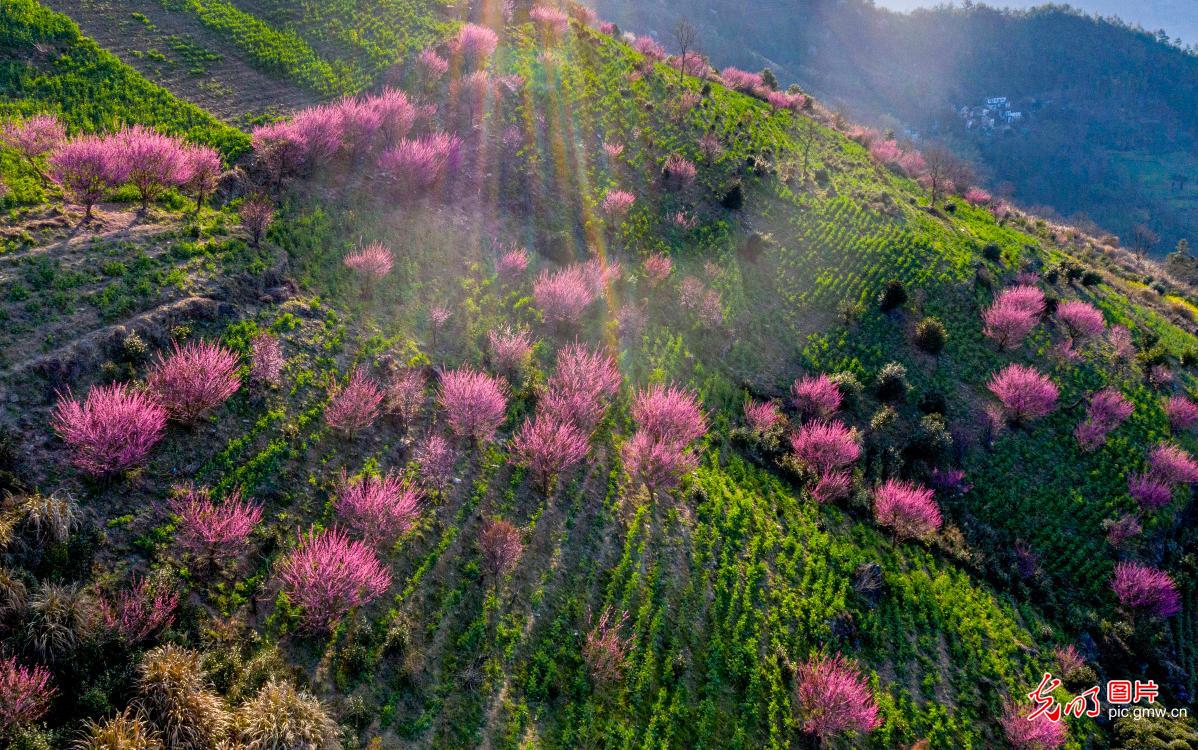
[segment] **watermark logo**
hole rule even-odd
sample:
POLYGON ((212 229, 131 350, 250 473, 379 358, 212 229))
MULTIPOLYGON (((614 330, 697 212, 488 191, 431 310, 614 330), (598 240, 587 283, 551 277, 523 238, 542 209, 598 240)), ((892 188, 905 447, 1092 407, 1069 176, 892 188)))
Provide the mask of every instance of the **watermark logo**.
POLYGON ((1154 705, 1159 694, 1159 687, 1153 680, 1111 680, 1106 683, 1105 695, 1098 684, 1061 703, 1051 694, 1060 689, 1062 682, 1047 671, 1038 686, 1027 695, 1033 705, 1027 719, 1032 722, 1044 716, 1057 723, 1066 717, 1086 717, 1095 718, 1101 715, 1103 699, 1107 705, 1107 714, 1110 719, 1128 717, 1136 719, 1149 718, 1187 718, 1188 710, 1184 708, 1171 709, 1154 705))

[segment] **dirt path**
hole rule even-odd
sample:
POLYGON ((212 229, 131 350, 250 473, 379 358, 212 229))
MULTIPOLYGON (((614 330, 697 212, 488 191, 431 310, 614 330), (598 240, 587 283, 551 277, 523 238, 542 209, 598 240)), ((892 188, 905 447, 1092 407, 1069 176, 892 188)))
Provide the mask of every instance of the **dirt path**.
POLYGON ((47 5, 71 17, 86 34, 152 81, 231 124, 243 126, 251 119, 266 115, 285 112, 312 103, 315 96, 284 79, 271 76, 253 67, 250 61, 188 13, 165 10, 158 0, 45 0, 47 5))

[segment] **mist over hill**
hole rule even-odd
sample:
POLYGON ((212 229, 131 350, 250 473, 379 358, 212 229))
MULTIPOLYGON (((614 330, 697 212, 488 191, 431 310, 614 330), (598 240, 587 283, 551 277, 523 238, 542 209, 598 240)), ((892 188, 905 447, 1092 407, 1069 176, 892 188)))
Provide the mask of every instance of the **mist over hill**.
POLYGON ((597 7, 629 30, 654 33, 668 46, 671 25, 684 16, 700 29, 699 47, 718 65, 773 69, 783 84, 794 82, 853 117, 915 137, 947 141, 976 164, 989 187, 1024 204, 1086 224, 1092 221, 1134 246, 1139 226, 1142 247, 1163 254, 1181 239, 1198 235, 1198 163, 1193 151, 1198 125, 1198 58, 1144 31, 1053 6, 1020 13, 979 6, 894 13, 858 0, 755 3, 753 14, 741 12, 737 3, 720 0, 672 0, 633 4, 604 0, 597 7), (990 97, 1007 97, 1022 117, 1017 126, 988 133, 968 128, 958 109, 981 106, 990 97))

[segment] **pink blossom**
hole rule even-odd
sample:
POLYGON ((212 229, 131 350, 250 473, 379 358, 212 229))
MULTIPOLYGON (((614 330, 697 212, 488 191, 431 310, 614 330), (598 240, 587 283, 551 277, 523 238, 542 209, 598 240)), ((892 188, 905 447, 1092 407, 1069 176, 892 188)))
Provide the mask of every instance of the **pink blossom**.
POLYGON ((1163 443, 1150 450, 1148 457, 1151 477, 1170 485, 1179 484, 1190 484, 1198 482, 1198 463, 1179 446, 1163 443))
POLYGON ((464 55, 475 60, 477 64, 482 64, 493 54, 498 45, 498 36, 496 32, 486 27, 471 23, 462 25, 452 45, 454 49, 464 55))
POLYGON ((147 376, 147 388, 165 408, 171 418, 185 424, 191 424, 220 405, 235 393, 240 386, 237 355, 221 345, 197 340, 181 346, 176 341, 171 355, 165 358, 160 354, 156 365, 147 376))
POLYGON ((506 418, 506 402, 503 382, 488 375, 466 368, 442 372, 438 403, 444 411, 451 431, 460 439, 473 439, 480 442, 488 442, 494 439, 495 434, 506 418))
POLYGON ((633 419, 639 429, 661 441, 686 445, 702 437, 706 432, 706 419, 700 407, 696 393, 674 387, 656 384, 637 393, 633 401, 631 410, 633 419))
POLYGON ((812 376, 806 376, 795 380, 791 387, 792 400, 801 417, 805 420, 810 419, 826 419, 834 414, 841 406, 841 394, 836 384, 825 374, 812 376))
POLYGON ((673 154, 667 158, 663 168, 663 175, 668 183, 676 187, 681 187, 689 184, 694 181, 697 175, 697 169, 692 162, 678 154, 673 154))
POLYGON ((324 409, 324 420, 331 429, 348 436, 371 425, 380 416, 384 393, 376 382, 360 367, 354 369, 344 387, 329 386, 329 400, 324 409))
POLYGON ((981 206, 990 204, 993 199, 990 193, 981 188, 975 186, 968 189, 963 196, 965 201, 976 206, 981 206))
POLYGON ((120 383, 92 387, 82 403, 72 399, 69 391, 58 399, 52 420, 55 431, 71 449, 71 460, 77 468, 93 476, 104 476, 124 471, 142 463, 150 451, 161 438, 167 421, 167 413, 159 404, 145 394, 120 383))
POLYGON ((1059 667, 1060 665, 1062 675, 1067 675, 1080 668, 1085 665, 1085 661, 1074 646, 1071 644, 1064 647, 1059 647, 1055 650, 1055 654, 1059 667))
POLYGON ((747 426, 758 435, 768 435, 781 428, 785 423, 785 418, 776 402, 758 402, 750 400, 744 404, 744 415, 747 426))
POLYGON ((604 142, 602 147, 604 152, 609 159, 615 159, 621 156, 625 150, 624 144, 616 142, 604 142))
POLYGON ((702 78, 707 76, 710 69, 707 59, 697 51, 691 50, 684 54, 671 56, 668 61, 670 66, 686 75, 702 78))
POLYGON ((635 195, 629 192, 613 189, 607 193, 602 203, 602 207, 605 213, 614 220, 619 220, 626 216, 636 199, 635 195))
POLYGON ((1190 430, 1198 424, 1198 404, 1185 397, 1176 395, 1169 397, 1165 404, 1164 410, 1172 429, 1176 431, 1190 430))
POLYGON ((239 212, 241 224, 250 234, 250 244, 256 248, 259 244, 261 239, 274 217, 274 207, 267 198, 260 196, 249 198, 243 203, 239 212))
POLYGON ((855 462, 860 457, 860 448, 855 433, 839 421, 814 421, 803 425, 790 438, 791 447, 797 458, 821 476, 843 468, 855 462))
POLYGON ((817 737, 825 744, 837 737, 849 733, 868 733, 882 724, 869 683, 861 674, 857 666, 838 654, 831 657, 816 656, 799 666, 795 691, 795 709, 804 731, 817 737))
POLYGON ((652 286, 659 286, 667 280, 672 272, 673 266, 671 259, 666 255, 659 253, 654 253, 646 257, 643 263, 643 267, 646 277, 652 286))
POLYGON ((547 489, 556 477, 579 463, 585 458, 589 450, 588 436, 572 422, 549 413, 539 413, 532 419, 527 419, 513 439, 511 450, 513 462, 529 467, 538 483, 547 489))
POLYGON ((1045 306, 1043 293, 1037 288, 1030 286, 1016 286, 1003 291, 994 302, 983 314, 984 332, 986 336, 994 340, 1003 348, 1013 348, 1019 345, 1026 336, 1037 324, 1045 306))
POLYGON ((425 398, 425 376, 419 369, 407 368, 389 377, 384 387, 384 409, 386 413, 394 416, 402 425, 411 426, 419 416, 424 406, 425 398))
POLYGON ((519 380, 530 364, 533 344, 527 331, 521 330, 513 331, 509 326, 503 329, 493 330, 488 333, 489 352, 492 366, 501 375, 513 382, 519 380))
POLYGON ((1111 585, 1121 605, 1129 609, 1143 611, 1155 617, 1167 618, 1180 612, 1182 608, 1179 594, 1172 578, 1162 571, 1137 563, 1124 561, 1117 564, 1111 585))
POLYGON ((438 492, 443 493, 451 478, 456 460, 455 452, 447 440, 439 435, 431 434, 423 441, 416 451, 415 459, 420 472, 420 476, 425 486, 438 492))
POLYGON ((34 723, 47 713, 51 702, 57 691, 50 686, 50 673, 43 665, 29 668, 22 665, 13 657, 0 658, 0 733, 7 733, 21 726, 34 723))
POLYGON ((552 273, 545 271, 538 277, 534 285, 533 296, 537 307, 546 323, 557 328, 562 328, 576 325, 584 312, 596 299, 593 285, 581 265, 571 265, 552 273))
POLYGON ((430 48, 422 51, 417 57, 417 63, 426 77, 431 80, 438 80, 448 72, 449 66, 448 61, 438 55, 436 51, 430 48))
POLYGON ((934 487, 939 490, 955 494, 962 495, 970 491, 972 487, 966 480, 966 475, 963 470, 957 469, 942 470, 938 468, 932 470, 931 480, 934 487))
POLYGON ((27 160, 32 161, 51 152, 66 140, 66 130, 56 115, 49 114, 34 115, 24 120, 9 120, 0 131, 0 143, 16 151, 27 160))
POLYGON ((1116 519, 1106 521, 1107 535, 1107 540, 1113 547, 1120 548, 1126 540, 1137 536, 1142 532, 1142 528, 1138 520, 1132 514, 1125 514, 1116 519))
POLYGON ((496 270, 499 277, 505 281, 510 283, 526 271, 529 264, 528 252, 522 248, 515 248, 502 254, 496 262, 496 270))
POLYGON ((368 544, 377 546, 390 544, 412 528, 420 514, 422 494, 402 476, 390 472, 380 477, 367 475, 351 479, 342 472, 335 509, 350 528, 362 536, 368 544))
POLYGON ((101 599, 100 610, 105 628, 118 636, 127 644, 133 645, 145 641, 155 633, 168 627, 173 623, 179 599, 178 593, 168 589, 155 590, 145 579, 135 579, 131 588, 121 591, 113 602, 101 599))
POLYGON ((797 112, 803 109, 807 103, 807 97, 800 93, 790 93, 779 91, 769 91, 766 97, 766 101, 772 106, 778 109, 797 112))
POLYGON ((1015 424, 1021 424, 1038 419, 1052 412, 1055 408, 1059 393, 1057 386, 1049 379, 1031 367, 1012 363, 991 378, 987 387, 1000 401, 1008 420, 1015 424))
POLYGON ((370 282, 381 279, 391 272, 393 265, 393 257, 391 252, 384 244, 377 242, 373 242, 345 256, 343 262, 346 267, 354 270, 370 282))
POLYGON ((726 67, 720 72, 720 77, 728 88, 745 93, 753 94, 759 90, 765 88, 762 74, 745 71, 734 67, 726 67))
POLYGON ((1044 714, 1029 721, 1030 710, 1009 702, 998 722, 1004 731, 1008 743, 1017 750, 1054 750, 1066 742, 1066 727, 1064 721, 1054 721, 1044 714))
POLYGON ((461 142, 457 136, 435 133, 415 138, 403 138, 381 155, 379 165, 385 176, 390 180, 401 197, 412 197, 414 193, 429 190, 437 184, 456 166, 461 142))
POLYGON ((1115 325, 1110 328, 1108 334, 1108 342, 1116 358, 1121 361, 1130 361, 1135 355, 1135 348, 1130 331, 1125 326, 1115 325))
POLYGON ((374 552, 363 543, 350 539, 343 531, 335 528, 319 532, 312 530, 300 537, 298 546, 284 557, 279 567, 281 586, 289 601, 301 609, 304 627, 313 630, 327 630, 352 609, 365 605, 382 595, 391 585, 391 575, 380 563, 374 552))
POLYGON ((1092 450, 1105 442, 1106 435, 1122 424, 1131 414, 1134 408, 1131 402, 1119 392, 1111 387, 1092 394, 1087 410, 1087 420, 1076 428, 1075 435, 1085 450, 1092 450))
POLYGON ((908 482, 891 479, 882 484, 875 492, 874 511, 875 519, 879 525, 890 528, 898 539, 917 539, 926 540, 940 528, 942 521, 938 506, 934 500, 932 490, 908 482))
POLYGON ((818 476, 816 482, 811 489, 812 498, 820 503, 827 503, 842 499, 848 496, 851 490, 852 476, 849 471, 833 471, 818 476))
POLYGON ((495 580, 512 573, 522 554, 524 547, 519 530, 511 523, 502 519, 488 521, 481 529, 478 538, 479 545, 484 567, 488 574, 495 580))
POLYGON ((1129 494, 1146 510, 1156 510, 1169 504, 1172 500, 1172 488, 1170 484, 1151 475, 1131 474, 1128 478, 1128 486, 1129 494))
POLYGON ((177 139, 137 125, 121 131, 114 136, 120 156, 128 170, 127 180, 137 189, 143 207, 160 195, 166 188, 183 184, 187 178, 187 166, 181 142, 177 139))
POLYGON ((215 149, 203 146, 184 146, 182 153, 182 165, 178 181, 189 193, 195 196, 197 210, 202 207, 205 198, 213 193, 217 187, 223 170, 219 154, 215 149))
POLYGON ((546 392, 538 406, 538 410, 562 420, 571 422, 588 436, 604 416, 608 406, 619 390, 622 378, 614 358, 606 353, 575 343, 564 347, 557 353, 555 371, 548 382, 546 392))
POLYGON ((666 53, 663 47, 652 38, 648 36, 640 36, 633 43, 633 48, 649 60, 653 62, 657 62, 662 60, 666 57, 666 53))
POLYGON ((50 175, 73 202, 85 209, 85 220, 91 219, 94 205, 127 179, 129 172, 121 150, 113 139, 94 136, 84 136, 60 145, 49 158, 50 175))
POLYGON ((628 613, 623 611, 617 619, 610 605, 603 612, 596 623, 587 634, 582 649, 582 655, 592 679, 599 685, 617 682, 621 678, 625 661, 635 642, 635 636, 622 637, 620 633, 628 618, 628 613))
POLYGON ((1059 304, 1056 313, 1057 317, 1068 329, 1074 338, 1091 338, 1101 335, 1105 329, 1105 321, 1101 312, 1096 308, 1088 303, 1076 300, 1072 300, 1059 304))
POLYGON ((234 490, 219 502, 214 501, 207 490, 185 487, 167 506, 178 518, 175 542, 182 548, 211 567, 220 561, 234 558, 246 550, 248 537, 261 519, 262 506, 243 499, 239 491, 234 490))
POLYGON ((529 12, 530 19, 552 37, 559 37, 565 34, 569 28, 569 18, 565 13, 555 8, 541 5, 536 5, 529 12))
POLYGON ((278 337, 266 332, 260 332, 254 336, 251 342, 251 365, 250 376, 253 381, 274 386, 278 385, 285 360, 278 337))
POLYGON ((403 138, 409 135, 415 124, 418 116, 417 110, 404 92, 398 89, 386 88, 379 94, 365 100, 365 104, 376 112, 378 117, 377 130, 385 146, 393 145, 403 138))
POLYGON ((626 470, 633 481, 645 485, 652 494, 661 489, 669 489, 677 485, 680 478, 697 467, 697 460, 693 453, 683 444, 673 441, 663 440, 645 430, 639 430, 621 447, 621 457, 626 470))

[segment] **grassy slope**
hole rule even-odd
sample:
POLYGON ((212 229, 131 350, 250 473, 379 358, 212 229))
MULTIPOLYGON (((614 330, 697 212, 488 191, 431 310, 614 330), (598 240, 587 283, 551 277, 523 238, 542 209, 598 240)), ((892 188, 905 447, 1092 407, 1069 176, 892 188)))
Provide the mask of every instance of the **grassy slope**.
MULTIPOLYGON (((201 435, 174 433, 133 494, 89 486, 80 491, 89 506, 135 511, 180 470, 222 490, 237 486, 268 503, 272 541, 283 541, 297 522, 333 520, 326 499, 337 469, 400 463, 408 453, 404 441, 383 426, 349 446, 327 435, 319 418, 326 385, 350 365, 389 352, 410 364, 477 361, 485 331, 512 319, 535 325, 526 289, 501 289, 488 268, 491 238, 518 239, 540 246, 604 243, 628 265, 651 248, 671 251, 682 273, 704 274, 703 260, 715 259, 721 268, 710 282, 723 296, 733 336, 705 330, 666 303, 650 300, 650 325, 641 341, 623 342, 622 364, 632 382, 673 378, 702 391, 716 427, 703 467, 679 503, 649 507, 622 488, 609 437, 626 419, 614 414, 589 469, 546 503, 495 449, 461 466, 463 483, 395 553, 394 601, 371 611, 375 626, 342 629, 327 646, 332 672, 319 685, 328 695, 356 693, 383 707, 373 730, 435 747, 467 747, 485 735, 495 747, 787 747, 791 736, 788 662, 826 646, 858 656, 876 676, 887 725, 870 740, 878 748, 929 737, 935 747, 984 747, 995 742, 993 716, 1003 692, 1016 692, 1051 661, 1046 649, 1111 612, 1104 582, 1112 560, 1097 523, 1116 507, 1130 507, 1121 483, 1150 437, 1166 434, 1154 396, 1095 353, 1081 366, 1051 366, 1068 404, 1100 382, 1119 382, 1137 400, 1138 416, 1095 456, 1078 454, 1070 435, 1078 409, 966 456, 975 489, 951 513, 983 519, 1008 543, 1018 536, 1038 550, 1049 579, 1065 588, 1056 599, 1011 580, 994 589, 945 555, 908 545, 895 550, 868 525, 803 498, 799 488, 740 458, 726 441, 747 381, 760 393, 780 394, 799 369, 853 369, 866 379, 890 358, 907 362, 916 394, 939 388, 950 397, 950 420, 970 421, 988 376, 1006 360, 981 340, 978 310, 990 295, 972 283, 982 243, 999 242, 1004 260, 991 274, 1055 259, 1062 251, 969 208, 939 219, 911 206, 915 187, 876 168, 859 147, 821 128, 809 171, 798 175, 800 121, 717 87, 696 110, 675 112, 679 90, 670 73, 629 79, 637 57, 606 39, 574 43, 547 61, 526 37, 502 52, 501 66, 530 82, 519 107, 494 115, 493 132, 514 124, 535 134, 533 181, 487 187, 506 202, 523 188, 535 211, 497 214, 498 231, 470 213, 430 207, 403 209, 294 197, 271 238, 288 251, 305 288, 324 297, 236 325, 225 339, 242 350, 255 325, 271 326, 288 340, 288 388, 261 401, 244 392, 201 435), (927 298, 910 306, 941 317, 952 331, 948 351, 933 363, 902 344, 914 309, 895 319, 868 308, 848 329, 833 322, 838 302, 872 300, 881 281, 899 277, 927 298), (590 688, 577 653, 587 616, 607 604, 628 612, 637 643, 622 683, 604 693, 590 688), (497 594, 480 588, 473 537, 482 516, 496 513, 525 525, 530 550, 520 573, 497 594), (371 303, 359 301, 339 258, 347 247, 377 235, 398 251, 397 272, 371 303), (700 185, 685 196, 654 190, 652 176, 670 151, 686 152, 702 165, 700 185), (609 238, 590 217, 608 184, 635 189, 639 203, 619 233, 609 238), (847 577, 858 562, 880 561, 891 593, 873 610, 850 593, 847 577), (773 165, 764 177, 747 176, 747 208, 739 216, 719 209, 709 199, 738 176, 750 156, 773 165), (432 344, 422 308, 438 300, 454 305, 453 336, 432 344), (749 228, 772 233, 775 243, 755 267, 736 253, 749 228), (693 145, 702 132, 720 133, 726 151, 705 165, 693 145), (700 226, 680 231, 667 220, 676 210, 696 210, 700 226), (626 143, 625 156, 609 164, 598 149, 602 138, 626 143), (832 626, 847 612, 857 633, 832 626), (196 444, 214 445, 211 455, 194 456, 196 444)), ((1112 317, 1157 330, 1175 353, 1195 345, 1192 337, 1105 284, 1061 293, 1094 297, 1112 317)), ((153 518, 117 518, 109 545, 120 551, 133 541, 163 566, 169 530, 153 518)), ((288 619, 277 612, 259 623, 267 645, 281 639, 291 659, 315 668, 327 645, 290 637, 288 619)), ((270 564, 263 560, 245 582, 204 588, 212 607, 231 614, 264 582, 270 564)), ((1046 366, 1047 333, 1015 356, 1046 366)), ((1181 646, 1192 649, 1192 607, 1174 629, 1181 646)), ((531 408, 532 393, 517 391, 509 427, 531 408)), ((603 337, 612 327, 603 319, 590 321, 587 334, 603 337)), ((874 404, 868 401, 847 417, 864 425, 874 404)), ((538 368, 551 363, 552 344, 539 351, 538 368)))

